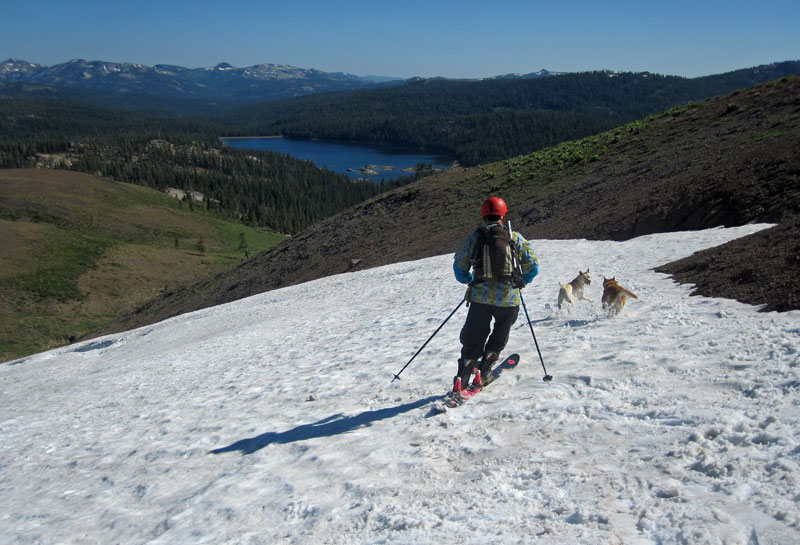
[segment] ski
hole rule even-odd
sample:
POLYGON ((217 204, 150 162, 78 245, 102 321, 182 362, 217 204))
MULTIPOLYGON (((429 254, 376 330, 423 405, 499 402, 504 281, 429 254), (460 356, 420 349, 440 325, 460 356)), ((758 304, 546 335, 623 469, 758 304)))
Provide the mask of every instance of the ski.
POLYGON ((516 368, 519 362, 519 354, 512 354, 505 358, 492 372, 492 380, 488 383, 482 386, 471 386, 462 390, 457 393, 451 391, 446 394, 442 400, 442 406, 439 412, 443 412, 449 408, 455 408, 461 406, 480 392, 492 384, 505 372, 516 368))

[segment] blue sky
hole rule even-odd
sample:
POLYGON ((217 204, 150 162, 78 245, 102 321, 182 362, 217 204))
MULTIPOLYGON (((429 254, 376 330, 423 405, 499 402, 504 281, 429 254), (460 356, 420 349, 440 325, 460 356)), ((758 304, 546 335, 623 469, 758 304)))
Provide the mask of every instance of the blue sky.
POLYGON ((691 77, 713 74, 778 61, 800 59, 800 1, 606 0, 557 2, 487 0, 429 1, 220 0, 53 1, 0 0, 0 60, 15 58, 48 65, 79 59, 206 67, 225 62, 241 67, 264 63, 288 64, 299 67, 366 75, 472 78, 511 73, 528 73, 544 68, 554 71, 612 70, 619 71, 642 71, 691 77))

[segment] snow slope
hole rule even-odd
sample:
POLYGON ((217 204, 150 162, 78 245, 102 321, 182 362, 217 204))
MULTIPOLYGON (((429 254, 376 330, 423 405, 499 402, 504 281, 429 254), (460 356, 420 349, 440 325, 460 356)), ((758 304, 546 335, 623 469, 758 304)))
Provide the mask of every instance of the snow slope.
POLYGON ((756 226, 647 236, 624 242, 534 241, 542 272, 524 294, 552 384, 547 383, 522 312, 506 350, 522 353, 520 365, 465 406, 434 416, 430 408, 450 386, 459 353, 458 333, 467 311, 462 307, 394 384, 390 380, 459 303, 465 289, 452 279, 450 255, 327 278, 170 319, 158 324, 31 356, 0 367, 0 542, 7 544, 169 543, 316 544, 536 543, 549 544, 800 544, 800 312, 768 313, 729 300, 689 297, 689 290, 651 268, 766 227, 756 226), (595 302, 578 302, 570 312, 554 310, 559 285, 589 266, 595 280, 586 292, 595 302), (618 316, 607 317, 600 308, 602 276, 613 276, 638 295, 618 316))

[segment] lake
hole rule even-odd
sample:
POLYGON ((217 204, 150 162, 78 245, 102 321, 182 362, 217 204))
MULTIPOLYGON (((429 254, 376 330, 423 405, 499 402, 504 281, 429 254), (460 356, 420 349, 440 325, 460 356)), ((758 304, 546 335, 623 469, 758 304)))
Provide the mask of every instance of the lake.
POLYGON ((365 178, 376 182, 394 180, 402 176, 412 176, 414 167, 419 163, 428 163, 437 169, 450 169, 455 158, 440 155, 428 154, 393 145, 364 144, 290 139, 279 137, 249 137, 247 138, 221 138, 223 144, 242 149, 265 150, 279 152, 297 158, 312 161, 317 167, 325 167, 335 172, 347 175, 355 179, 365 178))

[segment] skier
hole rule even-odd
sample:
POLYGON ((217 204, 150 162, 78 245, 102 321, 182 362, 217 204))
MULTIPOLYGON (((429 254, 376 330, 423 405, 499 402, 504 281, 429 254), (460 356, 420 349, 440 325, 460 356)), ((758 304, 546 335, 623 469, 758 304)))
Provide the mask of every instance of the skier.
POLYGON ((518 317, 520 301, 519 289, 530 283, 538 273, 538 260, 530 243, 519 232, 511 232, 503 225, 508 210, 505 201, 498 197, 490 197, 482 204, 481 213, 485 225, 475 229, 455 254, 453 269, 458 282, 469 285, 466 298, 469 309, 465 323, 460 333, 461 357, 458 361, 458 373, 454 380, 454 392, 467 387, 474 369, 480 370, 481 383, 474 386, 483 386, 492 379, 491 370, 508 341, 511 327, 518 317), (515 253, 518 270, 514 270, 512 252, 515 253), (491 323, 494 318, 493 329, 491 323))

